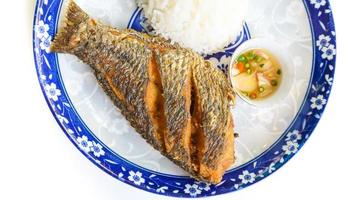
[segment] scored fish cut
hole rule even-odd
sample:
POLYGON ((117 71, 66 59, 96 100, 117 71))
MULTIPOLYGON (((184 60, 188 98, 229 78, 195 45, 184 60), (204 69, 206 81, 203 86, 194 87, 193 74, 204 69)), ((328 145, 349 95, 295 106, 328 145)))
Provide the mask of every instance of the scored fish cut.
POLYGON ((230 105, 234 93, 225 75, 202 57, 191 50, 183 48, 158 36, 151 36, 131 30, 119 30, 103 24, 91 18, 72 1, 70 1, 67 12, 65 25, 61 28, 51 45, 52 52, 73 54, 92 68, 99 84, 135 130, 151 145, 169 159, 185 170, 193 177, 199 180, 216 184, 220 182, 225 171, 234 163, 233 120, 230 111, 230 105))

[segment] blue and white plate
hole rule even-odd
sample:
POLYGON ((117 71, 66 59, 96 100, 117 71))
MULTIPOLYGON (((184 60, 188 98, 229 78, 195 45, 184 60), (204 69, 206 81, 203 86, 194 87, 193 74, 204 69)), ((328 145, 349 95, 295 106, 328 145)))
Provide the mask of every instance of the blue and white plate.
MULTIPOLYGON (((235 142, 237 162, 224 176, 223 181, 217 185, 206 184, 189 178, 186 173, 158 153, 139 136, 117 110, 98 85, 96 80, 89 67, 79 61, 74 56, 50 53, 49 47, 63 16, 66 0, 38 0, 34 18, 33 44, 34 56, 38 78, 46 100, 56 120, 70 140, 90 161, 115 178, 140 189, 159 194, 180 197, 200 197, 216 195, 236 191, 258 182, 278 169, 294 156, 307 140, 320 119, 327 102, 332 86, 335 67, 336 51, 335 29, 330 6, 328 0, 251 0, 243 30, 236 40, 221 52, 205 56, 222 70, 226 71, 233 52, 239 45, 252 38, 263 38, 271 40, 283 47, 291 60, 292 68, 296 70, 292 88, 286 99, 268 108, 255 108, 239 99, 232 111, 236 126, 235 131, 241 135, 235 142)), ((106 23, 119 28, 130 28, 150 33, 151 29, 147 23, 140 9, 136 8, 135 0, 75 0, 78 4, 92 16, 106 23)))

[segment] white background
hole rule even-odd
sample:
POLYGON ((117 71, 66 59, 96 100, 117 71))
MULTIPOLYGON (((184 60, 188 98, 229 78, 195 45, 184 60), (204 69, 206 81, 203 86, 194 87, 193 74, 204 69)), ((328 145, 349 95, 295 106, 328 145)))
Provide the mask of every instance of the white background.
MULTIPOLYGON (((106 174, 89 161, 71 144, 53 118, 43 97, 37 80, 32 53, 31 35, 34 5, 34 0, 12 0, 0 2, 0 129, 0 199, 52 199, 118 200, 125 199, 174 199, 169 197, 163 197, 135 189, 122 183, 106 174)), ((270 199, 356 199, 357 161, 357 119, 356 115, 357 109, 357 28, 356 1, 332 0, 332 6, 336 22, 338 47, 337 58, 337 69, 332 94, 323 117, 312 136, 300 152, 282 168, 269 177, 250 187, 240 191, 216 197, 209 199, 237 199, 241 200, 270 199)))

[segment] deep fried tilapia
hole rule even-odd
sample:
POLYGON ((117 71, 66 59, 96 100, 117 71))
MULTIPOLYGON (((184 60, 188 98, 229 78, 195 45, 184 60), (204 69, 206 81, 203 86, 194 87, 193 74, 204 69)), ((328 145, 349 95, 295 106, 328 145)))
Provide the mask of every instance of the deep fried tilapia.
POLYGON ((172 44, 160 37, 156 37, 130 30, 119 30, 105 25, 91 18, 72 1, 69 2, 65 26, 61 28, 51 46, 51 52, 66 53, 75 55, 93 69, 100 85, 130 123, 146 141, 168 158, 184 169, 197 179, 213 183, 219 183, 224 173, 234 162, 233 123, 229 107, 233 92, 224 74, 191 50, 182 48, 176 44, 172 44))

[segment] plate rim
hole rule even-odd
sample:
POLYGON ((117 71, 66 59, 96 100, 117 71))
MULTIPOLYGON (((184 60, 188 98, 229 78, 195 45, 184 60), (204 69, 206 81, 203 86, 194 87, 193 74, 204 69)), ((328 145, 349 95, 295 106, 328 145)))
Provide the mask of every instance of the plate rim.
MULTIPOLYGON (((164 187, 170 187, 168 186, 159 185, 159 187, 142 187, 144 184, 137 185, 136 183, 120 176, 120 174, 116 174, 109 170, 104 166, 93 159, 93 155, 87 153, 81 149, 78 143, 71 135, 68 127, 64 126, 64 119, 59 116, 56 112, 56 109, 53 104, 53 100, 50 99, 45 88, 45 84, 40 76, 44 74, 40 71, 43 66, 38 65, 40 64, 38 55, 43 50, 39 50, 39 42, 36 36, 35 26, 37 25, 40 18, 38 14, 40 6, 45 2, 51 3, 51 7, 56 1, 60 4, 59 8, 62 7, 63 0, 55 0, 51 1, 37 0, 35 10, 33 25, 33 34, 32 38, 33 42, 33 50, 37 76, 39 81, 42 92, 49 107, 55 119, 65 134, 70 140, 89 160, 112 176, 128 184, 147 191, 159 194, 178 197, 197 197, 210 196, 230 192, 244 188, 263 179, 272 173, 263 174, 261 178, 257 177, 252 183, 248 182, 247 184, 238 185, 238 188, 226 188, 222 187, 221 190, 210 191, 205 192, 205 190, 201 188, 201 193, 194 195, 185 193, 181 190, 175 193, 175 189, 170 192, 169 188, 165 189, 164 187)), ((301 105, 301 109, 304 109, 306 102, 311 94, 311 85, 313 88, 313 81, 315 70, 317 67, 317 56, 322 54, 316 46, 316 33, 315 26, 312 25, 318 22, 313 20, 312 13, 318 14, 319 17, 326 13, 325 18, 318 21, 321 27, 323 27, 331 32, 327 35, 331 37, 331 44, 336 48, 336 37, 333 17, 329 1, 326 0, 326 5, 318 8, 327 8, 322 14, 322 9, 313 9, 313 6, 309 0, 302 0, 306 9, 308 16, 312 39, 313 54, 314 54, 312 63, 311 78, 309 82, 309 86, 306 92, 303 103, 301 105)), ((322 75, 331 75, 331 77, 323 77, 328 83, 325 90, 329 93, 316 89, 316 94, 323 93, 325 94, 324 98, 327 104, 331 92, 336 62, 336 54, 332 60, 326 62, 323 72, 325 72, 325 69, 330 68, 330 73, 322 73, 322 75)), ((296 152, 288 155, 283 155, 284 162, 275 163, 273 172, 277 170, 282 166, 296 154, 308 139, 308 137, 299 140, 296 152)), ((322 109, 319 109, 318 116, 311 116, 316 118, 312 125, 307 131, 306 135, 310 136, 313 131, 316 127, 325 109, 326 105, 323 105, 322 109)), ((191 187, 195 185, 200 189, 199 183, 191 180, 190 185, 191 187)), ((269 149, 276 145, 278 141, 286 136, 284 133, 269 149)), ((56 20, 55 33, 57 29, 59 13, 56 20)), ((300 117, 300 110, 299 111, 293 121, 300 117)), ((258 156, 264 156, 268 149, 258 156)), ((244 168, 249 162, 239 167, 244 168)), ((122 172, 127 172, 130 168, 126 169, 122 172)), ((65 88, 62 90, 66 93, 65 88)), ((227 174, 234 173, 232 172, 228 172, 227 174)), ((56 68, 58 68, 58 64, 57 62, 56 68)), ((178 177, 179 179, 186 177, 178 177)), ((60 12, 61 8, 57 10, 60 12)), ((46 64, 50 63, 48 60, 46 64)), ((287 130, 292 126, 291 124, 287 130)), ((319 56, 319 60, 322 60, 319 56)), ((159 174, 161 173, 155 172, 155 173, 159 174)))

